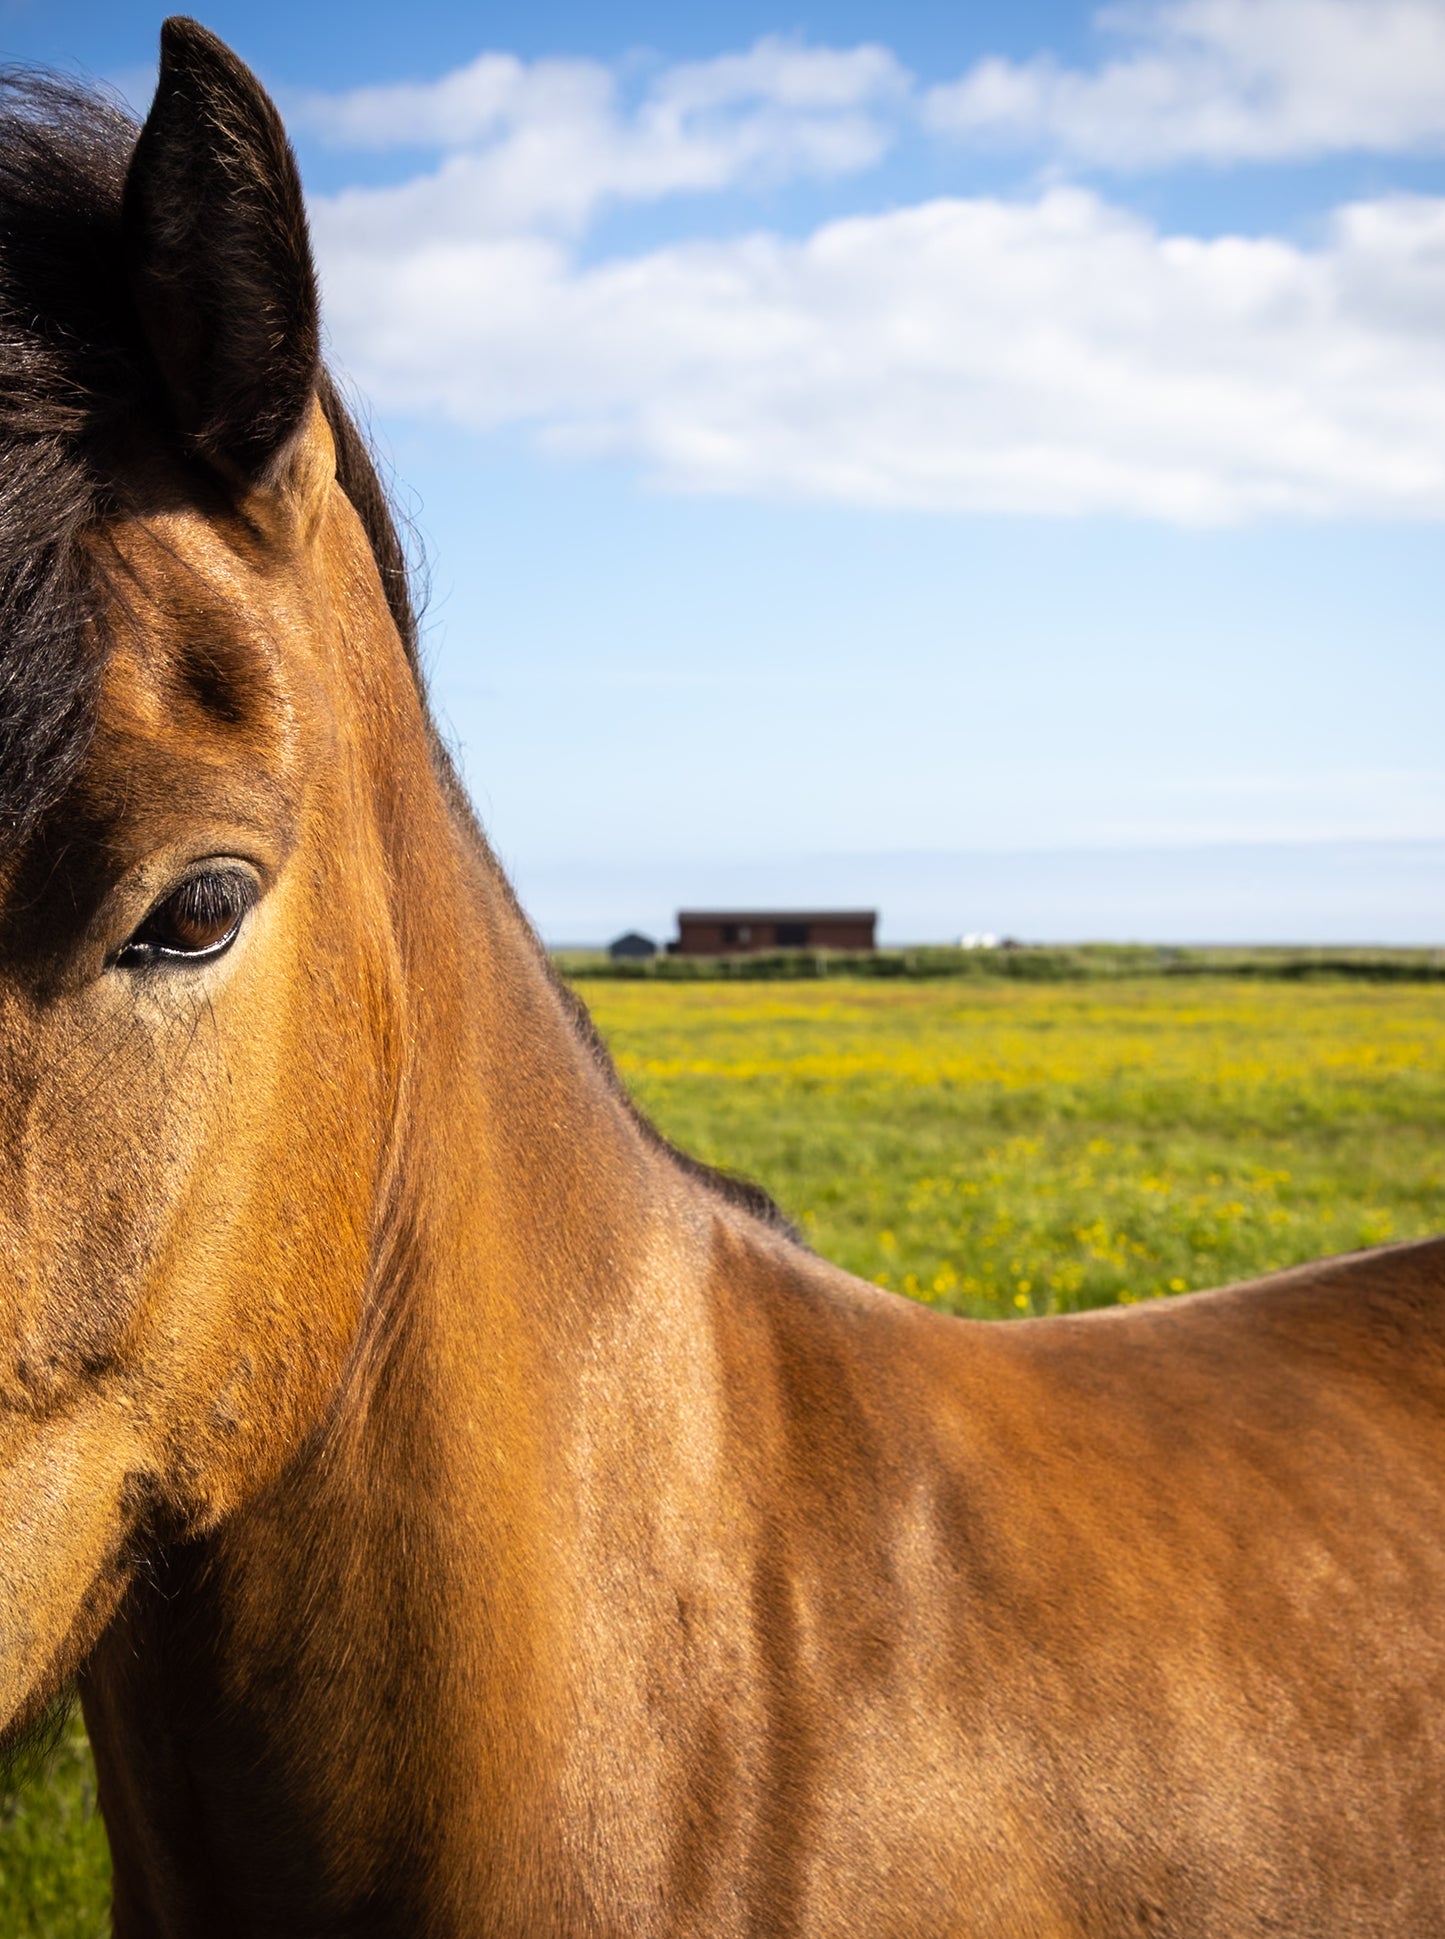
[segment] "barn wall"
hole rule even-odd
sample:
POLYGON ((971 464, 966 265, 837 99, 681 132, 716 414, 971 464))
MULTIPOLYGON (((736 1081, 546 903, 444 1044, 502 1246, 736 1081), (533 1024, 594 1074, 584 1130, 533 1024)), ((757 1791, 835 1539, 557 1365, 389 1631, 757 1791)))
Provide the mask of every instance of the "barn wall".
POLYGON ((863 911, 789 911, 779 912, 719 911, 680 913, 678 953, 689 955, 751 953, 797 947, 871 951, 876 945, 876 913, 863 911))

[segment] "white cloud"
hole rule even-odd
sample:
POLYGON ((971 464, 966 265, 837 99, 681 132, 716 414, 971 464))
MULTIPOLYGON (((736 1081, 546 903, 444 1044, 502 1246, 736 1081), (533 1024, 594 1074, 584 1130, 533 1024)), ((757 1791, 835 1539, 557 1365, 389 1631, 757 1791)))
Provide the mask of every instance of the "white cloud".
POLYGON ((584 268, 557 238, 368 220, 389 191, 319 202, 313 212, 339 360, 383 408, 436 413, 482 430, 521 425, 557 452, 628 455, 668 488, 951 510, 1130 514, 1190 524, 1271 515, 1445 518, 1445 200, 1393 196, 1339 210, 1323 245, 1166 235, 1088 191, 1059 187, 1025 202, 950 199, 825 225, 799 242, 761 234, 721 243, 690 242, 584 268))
POLYGON ((487 52, 460 69, 431 82, 366 86, 339 95, 311 94, 294 105, 289 118, 336 148, 377 150, 400 146, 453 149, 487 142, 529 120, 555 121, 570 114, 592 121, 611 114, 616 83, 609 69, 591 61, 542 61, 528 65, 509 53, 487 52))
POLYGON ((1029 62, 983 59, 956 83, 935 88, 925 97, 925 116, 935 129, 968 141, 1037 146, 1069 161, 1125 169, 1198 161, 1214 163, 1281 161, 1349 150, 1394 153, 1445 149, 1445 0, 1169 0, 1164 4, 1118 6, 1104 10, 1097 20, 1129 43, 1121 56, 1091 71, 1067 68, 1045 55, 1029 62))
MULTIPOLYGON (((909 78, 891 53, 876 45, 836 51, 768 37, 743 53, 662 69, 631 103, 613 71, 592 61, 523 61, 492 52, 436 82, 363 88, 340 96, 309 95, 292 110, 292 119, 334 146, 358 148, 424 147, 447 155, 438 171, 382 195, 361 197, 359 221, 389 225, 396 233, 493 231, 538 224, 578 228, 607 200, 650 200, 682 191, 715 191, 739 184, 804 175, 831 177, 873 165, 892 140, 888 108, 907 91, 909 78)), ((346 220, 345 197, 336 219, 346 220)))
MULTIPOLYGON (((653 71, 638 83, 591 61, 526 62, 490 53, 440 81, 309 98, 299 119, 337 145, 434 149, 436 166, 406 181, 317 199, 312 214, 339 358, 382 407, 438 414, 484 431, 518 426, 557 453, 626 455, 667 488, 970 511, 1119 512, 1193 523, 1271 515, 1445 518, 1445 199, 1388 195, 1337 210, 1321 244, 1168 235, 1096 194, 1064 186, 1019 201, 953 198, 829 222, 799 241, 765 233, 656 248, 583 265, 576 240, 608 202, 742 189, 793 175, 840 176, 875 163, 911 99, 909 77, 886 48, 837 50, 766 38, 745 52, 653 71)), ((1434 142, 1445 128, 1445 0, 1172 0, 1109 14, 1132 48, 1097 74, 991 60, 928 99, 928 113, 962 133, 1048 141, 1067 154, 1121 163, 1434 142)))

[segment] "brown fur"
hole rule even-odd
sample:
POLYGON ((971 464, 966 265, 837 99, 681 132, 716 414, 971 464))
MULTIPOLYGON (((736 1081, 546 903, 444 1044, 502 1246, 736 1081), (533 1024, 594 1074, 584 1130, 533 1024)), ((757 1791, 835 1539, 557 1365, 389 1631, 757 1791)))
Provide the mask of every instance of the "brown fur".
MULTIPOLYGON (((994 1327, 947 1320, 849 1279, 678 1163, 627 1107, 554 981, 440 762, 378 545, 333 407, 235 414, 256 386, 257 332, 241 323, 213 338, 211 371, 155 333, 157 406, 126 426, 123 500, 91 537, 110 562, 91 728, 33 829, 0 862, 0 1714, 22 1725, 78 1666, 113 1850, 119 1938, 738 1939, 1124 1939, 1124 1935, 1433 1935, 1445 1929, 1445 1544, 1445 1243, 1388 1249, 1134 1312, 994 1327), (116 955, 188 865, 229 856, 262 890, 232 949, 213 963, 133 972, 116 955)), ((168 28, 158 116, 136 167, 270 171, 291 169, 254 82, 199 28, 168 28)), ((187 240, 206 260, 187 287, 285 306, 310 268, 293 222, 288 243, 209 224, 187 240)), ((241 231, 291 208, 289 177, 250 199, 241 231)))

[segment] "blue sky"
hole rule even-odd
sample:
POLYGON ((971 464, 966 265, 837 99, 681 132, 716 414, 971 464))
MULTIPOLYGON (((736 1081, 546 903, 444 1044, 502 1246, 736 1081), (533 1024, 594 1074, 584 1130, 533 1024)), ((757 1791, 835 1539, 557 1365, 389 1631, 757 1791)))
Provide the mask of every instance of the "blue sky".
MULTIPOLYGON (((1181 938, 1445 941, 1445 766, 1440 753, 1445 493, 1445 0, 1181 0, 1099 9, 1066 5, 408 6, 222 4, 202 15, 258 70, 288 116, 309 190, 334 360, 363 396, 427 548, 433 690, 491 834, 550 940, 600 939, 630 925, 666 933, 679 902, 873 903, 894 939, 979 931, 1181 938)), ((129 3, 0 0, 6 57, 84 67, 144 103, 160 16, 129 3)))

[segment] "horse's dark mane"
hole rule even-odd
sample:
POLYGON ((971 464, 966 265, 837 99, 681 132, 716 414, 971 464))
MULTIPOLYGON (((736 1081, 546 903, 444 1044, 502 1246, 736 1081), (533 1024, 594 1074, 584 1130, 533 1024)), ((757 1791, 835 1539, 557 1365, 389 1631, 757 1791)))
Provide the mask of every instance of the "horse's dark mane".
POLYGON ((120 196, 136 128, 111 102, 52 77, 0 71, 0 838, 8 845, 23 836, 66 786, 83 758, 90 738, 100 662, 97 563, 86 536, 107 508, 108 493, 99 451, 139 386, 140 368, 133 325, 127 314, 120 249, 120 196))
MULTIPOLYGON (((158 388, 127 288, 121 233, 122 190, 139 129, 129 114, 108 97, 63 78, 24 69, 0 69, 0 849, 21 842, 76 775, 89 747, 106 647, 101 615, 107 594, 105 550, 92 542, 98 527, 125 507, 123 481, 111 459, 128 421, 158 415, 158 388)), ((330 375, 323 371, 319 396, 336 445, 338 481, 357 511, 377 563, 388 604, 424 699, 418 623, 407 551, 370 450, 330 375)), ((762 1188, 702 1165, 673 1148, 633 1105, 584 1006, 554 975, 574 1027, 647 1139, 726 1199, 778 1227, 792 1229, 762 1188)), ((486 851, 448 752, 433 728, 435 758, 453 805, 486 851)))
POLYGON ((708 1186, 714 1193, 800 1244, 802 1235, 765 1188, 745 1176, 705 1164, 671 1143, 650 1121, 628 1093, 615 1064, 582 998, 554 972, 549 961, 547 967, 572 1019, 574 1029, 589 1048, 611 1087, 649 1143, 665 1152, 679 1169, 708 1186))

